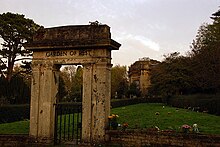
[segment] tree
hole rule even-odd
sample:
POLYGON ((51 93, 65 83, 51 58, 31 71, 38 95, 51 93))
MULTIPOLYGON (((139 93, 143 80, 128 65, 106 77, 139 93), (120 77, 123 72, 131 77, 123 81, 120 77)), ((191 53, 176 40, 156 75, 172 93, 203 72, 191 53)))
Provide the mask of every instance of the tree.
POLYGON ((62 100, 62 101, 66 101, 66 100, 68 101, 70 96, 71 90, 73 84, 73 80, 76 73, 76 67, 74 65, 70 65, 68 66, 64 66, 66 67, 62 68, 60 76, 60 78, 59 91, 61 92, 60 95, 59 95, 62 100))
MULTIPOLYGON (((73 93, 77 93, 77 89, 75 89, 75 85, 79 85, 79 83, 73 83, 78 81, 80 81, 81 86, 82 84, 82 73, 79 73, 79 71, 82 72, 81 69, 77 68, 79 69, 77 70, 75 65, 68 65, 70 66, 65 66, 62 68, 61 69, 60 77, 59 90, 59 100, 60 102, 69 101, 74 101, 74 98, 73 98, 75 94, 73 93), (80 78, 81 80, 77 80, 77 78, 80 78)), ((79 101, 79 98, 78 99, 79 101)))
POLYGON ((203 24, 198 31, 197 35, 191 46, 192 51, 193 65, 194 76, 196 80, 196 85, 198 88, 200 92, 211 93, 215 92, 220 91, 220 40, 220 11, 217 12, 210 18, 213 19, 213 23, 209 24, 203 24))
POLYGON ((126 93, 128 89, 128 82, 127 71, 126 66, 123 66, 117 65, 113 67, 112 66, 111 75, 111 93, 112 97, 122 98, 126 93))
POLYGON ((139 87, 136 82, 134 82, 130 84, 128 89, 127 93, 126 93, 128 97, 132 98, 132 96, 140 97, 141 96, 141 92, 139 88, 139 87))
POLYGON ((129 82, 125 79, 123 80, 119 83, 119 86, 117 92, 117 97, 120 98, 124 98, 126 95, 129 87, 128 83, 129 82))
POLYGON ((26 50, 23 46, 24 43, 28 41, 32 41, 32 37, 35 32, 36 31, 41 27, 32 20, 27 18, 26 19, 24 15, 9 13, 11 12, 7 12, 7 13, 0 14, 0 36, 3 40, 2 47, 0 50, 0 69, 1 75, 2 75, 6 78, 8 82, 10 82, 13 74, 13 69, 15 62, 27 59, 27 57, 31 56, 31 52, 26 50))
POLYGON ((65 82, 66 78, 66 74, 63 74, 63 72, 59 78, 59 82, 58 95, 58 102, 61 102, 68 101, 67 98, 69 90, 68 92, 68 90, 65 82))
POLYGON ((78 67, 72 81, 72 84, 70 96, 71 101, 76 101, 81 102, 82 100, 82 96, 83 80, 83 68, 80 66, 78 66, 78 67))
POLYGON ((4 77, 0 77, 0 98, 4 101, 3 104, 5 103, 18 104, 22 104, 29 103, 30 101, 30 96, 31 78, 31 74, 22 72, 23 69, 20 66, 20 64, 16 64, 14 68, 14 74, 9 84, 6 79, 4 77))
POLYGON ((220 92, 220 11, 214 13, 212 18, 214 23, 208 24, 203 24, 199 29, 195 39, 192 44, 191 48, 191 52, 189 52, 188 56, 180 56, 177 52, 169 54, 161 64, 159 64, 152 69, 151 74, 151 82, 150 93, 154 95, 157 94, 157 95, 168 96, 183 94, 202 93, 213 93, 220 92))
POLYGON ((149 89, 149 93, 152 95, 158 95, 167 97, 168 96, 175 95, 184 94, 188 93, 191 89, 192 84, 191 75, 192 72, 190 66, 190 58, 188 57, 180 56, 178 52, 175 52, 168 55, 164 56, 165 57, 164 61, 154 67, 152 67, 150 75, 151 79, 151 86, 149 89))

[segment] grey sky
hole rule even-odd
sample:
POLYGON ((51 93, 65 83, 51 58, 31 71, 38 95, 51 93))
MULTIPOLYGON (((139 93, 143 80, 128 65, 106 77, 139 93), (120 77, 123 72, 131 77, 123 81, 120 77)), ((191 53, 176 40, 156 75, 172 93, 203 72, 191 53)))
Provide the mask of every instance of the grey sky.
POLYGON ((112 60, 113 64, 128 65, 143 57, 147 57, 158 60, 162 60, 164 55, 175 51, 179 51, 183 54, 191 49, 189 47, 192 41, 195 37, 198 29, 204 22, 211 22, 210 16, 219 9, 220 4, 220 0, 34 0, 0 0, 0 13, 9 12, 24 14, 27 18, 31 18, 37 23, 46 27, 69 25, 89 24, 89 21, 93 21, 97 20, 103 24, 108 24, 111 28, 112 38, 122 44, 122 45, 119 51, 113 51, 112 60))

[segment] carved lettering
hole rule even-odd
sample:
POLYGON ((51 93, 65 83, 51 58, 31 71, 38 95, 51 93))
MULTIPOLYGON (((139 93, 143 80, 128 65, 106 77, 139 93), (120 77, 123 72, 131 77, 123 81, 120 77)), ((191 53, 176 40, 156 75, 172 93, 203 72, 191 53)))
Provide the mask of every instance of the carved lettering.
POLYGON ((48 57, 54 57, 69 56, 91 56, 90 53, 90 51, 86 50, 78 50, 80 51, 76 50, 71 50, 73 51, 49 51, 45 53, 45 56, 48 57))
POLYGON ((90 50, 80 50, 79 52, 79 56, 91 56, 90 50))
POLYGON ((80 56, 86 56, 87 55, 87 51, 85 50, 80 50, 79 53, 80 56))
POLYGON ((50 57, 63 56, 67 56, 67 51, 49 51, 51 52, 46 52, 46 57, 50 57))
POLYGON ((70 51, 69 55, 70 53, 70 56, 73 56, 77 54, 77 52, 75 51, 70 51))

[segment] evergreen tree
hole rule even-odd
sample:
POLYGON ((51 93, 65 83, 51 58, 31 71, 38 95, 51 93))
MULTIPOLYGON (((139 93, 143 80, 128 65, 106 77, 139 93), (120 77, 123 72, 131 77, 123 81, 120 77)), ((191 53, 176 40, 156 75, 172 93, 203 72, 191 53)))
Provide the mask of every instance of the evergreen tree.
POLYGON ((27 18, 26 19, 24 15, 9 13, 11 12, 7 12, 7 13, 0 14, 0 36, 3 40, 2 47, 0 50, 0 66, 1 74, 2 76, 3 74, 9 83, 11 79, 13 74, 13 68, 16 61, 23 60, 27 59, 27 57, 31 56, 31 52, 26 50, 23 46, 24 43, 32 40, 32 37, 36 30, 40 28, 40 26, 36 24, 33 20, 27 18))
MULTIPOLYGON (((23 89, 30 89, 25 85, 21 84, 22 82, 23 84, 25 79, 21 79, 22 77, 17 73, 15 74, 13 70, 14 66, 17 61, 26 61, 24 60, 29 59, 32 54, 30 51, 26 50, 23 46, 27 41, 30 42, 32 41, 33 34, 41 27, 32 20, 27 18, 26 19, 24 15, 19 14, 15 14, 8 12, 6 13, 0 14, 0 37, 3 41, 2 45, 0 49, 0 72, 1 78, 4 83, 4 92, 1 94, 5 97, 11 102, 16 103, 23 103, 25 100, 24 101, 20 100, 22 95, 23 95, 23 99, 29 99, 30 96, 25 96, 22 94, 25 91, 21 91, 23 89), (20 89, 20 90, 19 92, 18 89, 20 89)), ((23 66, 30 69, 30 63, 28 62, 24 62, 22 63, 27 63, 23 66)), ((31 92, 28 90, 26 90, 26 92, 31 92)))

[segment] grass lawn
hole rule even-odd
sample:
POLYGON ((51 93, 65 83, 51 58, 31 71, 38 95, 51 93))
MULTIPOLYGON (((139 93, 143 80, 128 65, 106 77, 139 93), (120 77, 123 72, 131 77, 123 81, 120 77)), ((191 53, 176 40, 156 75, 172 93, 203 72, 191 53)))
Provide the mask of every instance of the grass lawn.
POLYGON ((9 123, 0 124, 0 134, 28 134, 29 132, 29 120, 25 121, 21 121, 9 123))
MULTIPOLYGON (((144 104, 139 104, 122 107, 112 109, 111 111, 114 115, 115 114, 119 115, 118 122, 122 124, 123 122, 127 122, 129 125, 129 129, 136 128, 148 128, 156 126, 160 128, 162 130, 172 129, 173 130, 180 131, 180 126, 184 125, 182 124, 187 124, 192 126, 194 123, 198 124, 199 130, 201 133, 208 134, 220 134, 220 116, 210 115, 211 114, 193 112, 188 110, 182 109, 178 109, 171 107, 165 106, 164 110, 163 108, 163 104, 152 104, 142 103, 144 104), (156 115, 157 111, 160 115, 156 115)), ((21 121, 17 122, 1 124, 0 125, 0 134, 24 134, 24 133, 28 134, 29 128, 29 121, 21 121)))
POLYGON ((183 109, 177 109, 173 107, 171 107, 165 106, 164 110, 163 108, 163 104, 151 104, 141 103, 143 104, 139 104, 122 107, 112 109, 111 113, 119 115, 118 122, 122 124, 122 123, 126 122, 129 124, 129 128, 150 128, 156 126, 160 128, 162 130, 172 129, 173 130, 180 131, 180 127, 185 124, 192 126, 195 122, 198 126, 200 132, 206 134, 220 134, 220 116, 217 116, 204 113, 194 112, 189 110, 183 109), (159 115, 156 115, 157 112, 159 112, 159 115))

